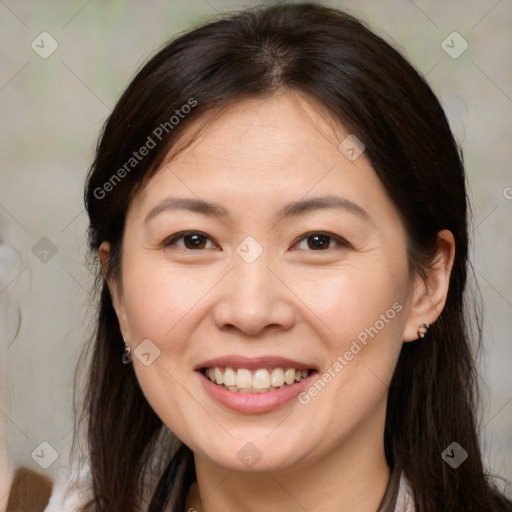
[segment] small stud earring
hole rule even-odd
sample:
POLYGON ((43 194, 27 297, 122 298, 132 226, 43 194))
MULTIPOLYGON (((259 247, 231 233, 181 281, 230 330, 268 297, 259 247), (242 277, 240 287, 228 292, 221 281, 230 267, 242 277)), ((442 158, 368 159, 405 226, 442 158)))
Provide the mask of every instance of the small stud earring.
POLYGON ((123 338, 123 340, 125 347, 123 354, 121 359, 122 363, 126 365, 131 363, 132 362, 132 358, 131 349, 123 338))
POLYGON ((419 338, 423 339, 426 335, 430 326, 428 323, 424 323, 420 325, 417 332, 418 338, 419 338))

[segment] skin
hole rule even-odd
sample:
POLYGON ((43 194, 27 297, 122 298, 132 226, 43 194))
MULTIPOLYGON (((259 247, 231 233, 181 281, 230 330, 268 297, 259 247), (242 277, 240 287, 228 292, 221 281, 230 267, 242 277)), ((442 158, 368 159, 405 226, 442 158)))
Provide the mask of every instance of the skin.
MULTIPOLYGON (((265 99, 245 100, 209 116, 207 128, 189 146, 169 159, 132 201, 127 214, 120 279, 113 278, 108 270, 109 244, 103 243, 99 255, 110 287, 123 335, 133 350, 146 338, 159 348, 161 354, 147 367, 134 356, 133 364, 144 395, 161 419, 194 453, 197 481, 189 494, 187 506, 203 512, 242 510, 367 512, 378 508, 391 474, 385 459, 383 439, 387 390, 403 342, 415 340, 421 323, 433 323, 444 307, 454 254, 454 239, 449 231, 439 232, 438 254, 426 279, 410 276, 406 252, 406 234, 398 213, 364 154, 350 162, 337 146, 349 134, 343 126, 333 121, 320 105, 288 91, 265 99), (218 404, 205 392, 193 367, 206 359, 234 354, 250 357, 276 355, 305 362, 325 373, 363 330, 372 325, 397 301, 403 308, 306 406, 294 400, 271 412, 251 414, 232 411, 218 404), (345 209, 318 209, 277 222, 276 214, 288 202, 331 194, 348 199, 367 211, 367 220, 345 209), (148 212, 169 197, 199 198, 219 203, 231 212, 230 219, 181 210, 163 211, 144 222, 148 212), (262 246, 263 253, 249 265, 235 250, 250 235, 262 246), (166 246, 172 234, 191 229, 207 235, 199 249, 183 237, 166 246), (262 458, 249 468, 236 453, 249 442, 256 446, 262 458), (320 250, 305 235, 320 231, 334 235, 320 250), (346 240, 347 244, 337 244, 336 236, 346 240)), ((184 134, 193 134, 197 121, 184 134)))

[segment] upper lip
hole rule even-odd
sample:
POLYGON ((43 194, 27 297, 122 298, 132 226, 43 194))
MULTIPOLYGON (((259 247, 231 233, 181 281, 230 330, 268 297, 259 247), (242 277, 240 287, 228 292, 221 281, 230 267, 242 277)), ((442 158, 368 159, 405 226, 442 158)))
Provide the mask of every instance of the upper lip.
POLYGON ((255 370, 265 368, 275 368, 279 367, 284 368, 291 368, 304 370, 315 369, 311 364, 304 363, 287 358, 269 355, 250 358, 237 355, 228 355, 204 361, 198 364, 194 368, 194 370, 200 370, 217 366, 221 367, 242 368, 251 370, 255 370))

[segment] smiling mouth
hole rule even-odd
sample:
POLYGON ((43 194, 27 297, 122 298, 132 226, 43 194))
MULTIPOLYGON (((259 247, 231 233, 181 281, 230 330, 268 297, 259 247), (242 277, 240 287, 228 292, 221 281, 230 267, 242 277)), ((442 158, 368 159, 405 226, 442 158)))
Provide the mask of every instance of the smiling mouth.
POLYGON ((284 387, 290 387, 308 377, 315 370, 288 368, 261 368, 253 371, 243 368, 238 368, 214 366, 215 367, 203 368, 200 372, 214 384, 234 392, 241 393, 263 393, 276 391, 284 387))

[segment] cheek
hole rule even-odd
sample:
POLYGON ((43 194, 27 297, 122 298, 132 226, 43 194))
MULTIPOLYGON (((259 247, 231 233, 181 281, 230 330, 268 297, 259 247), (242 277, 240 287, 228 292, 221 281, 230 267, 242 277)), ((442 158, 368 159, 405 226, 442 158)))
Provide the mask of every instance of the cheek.
POLYGON ((179 331, 181 327, 180 323, 184 317, 190 314, 212 287, 212 273, 205 272, 198 269, 178 270, 169 268, 163 263, 155 263, 149 258, 133 258, 127 261, 124 283, 124 301, 130 330, 136 337, 135 342, 141 339, 148 338, 158 345, 167 340, 173 331, 179 331))
POLYGON ((393 337, 400 331, 401 319, 400 311, 404 309, 403 301, 405 297, 406 284, 405 271, 399 276, 380 260, 372 265, 361 265, 348 267, 331 273, 303 274, 297 281, 297 294, 317 317, 316 325, 323 325, 322 332, 331 352, 334 351, 338 354, 349 346, 351 341, 358 337, 362 340, 368 336, 368 329, 375 335, 375 326, 381 334, 393 337))
MULTIPOLYGON (((357 418, 364 416, 383 400, 394 370, 402 344, 402 335, 408 290, 408 283, 406 259, 397 254, 397 258, 389 262, 384 259, 373 260, 371 264, 353 266, 343 272, 333 273, 330 278, 322 281, 317 278, 303 280, 301 284, 303 296, 309 295, 311 308, 319 318, 317 325, 324 325, 322 336, 327 355, 325 372, 303 397, 303 404, 311 401, 317 417, 332 414, 337 417, 336 425, 357 423, 357 418), (347 411, 351 411, 352 419, 343 418, 347 411), (320 281, 323 285, 317 288, 320 281)), ((333 417, 324 417, 324 421, 332 421, 333 417)))
MULTIPOLYGON (((374 414, 384 414, 386 394, 402 344, 401 337, 404 322, 406 277, 399 279, 384 266, 372 270, 355 268, 339 277, 326 280, 321 290, 311 294, 313 304, 311 307, 322 321, 316 322, 329 326, 323 329, 323 342, 327 355, 324 371, 301 396, 300 400, 316 419, 311 428, 311 434, 332 439, 337 439, 359 429, 364 419, 374 414), (322 429, 329 424, 329 436, 322 429)), ((313 290, 312 283, 303 282, 303 290, 313 290)))
MULTIPOLYGON (((404 298, 406 265, 397 258, 391 264, 385 259, 368 257, 355 264, 347 264, 339 268, 304 271, 295 267, 282 267, 280 273, 284 281, 292 284, 295 298, 283 299, 296 302, 292 306, 302 312, 302 316, 323 340, 332 356, 333 351, 337 355, 348 350, 351 341, 358 337, 363 340, 375 324, 379 331, 392 331, 389 326, 393 323, 393 331, 398 333, 397 321, 387 322, 395 312, 392 305, 404 298), (397 270, 403 266, 403 273, 397 270)), ((125 261, 123 278, 124 300, 129 329, 135 343, 147 338, 151 340, 162 349, 172 341, 172 352, 180 351, 189 337, 185 331, 194 330, 190 322, 193 317, 199 323, 206 307, 215 308, 214 297, 223 287, 222 278, 226 271, 226 267, 218 268, 197 266, 174 268, 164 260, 156 260, 134 251, 128 253, 125 261)))

